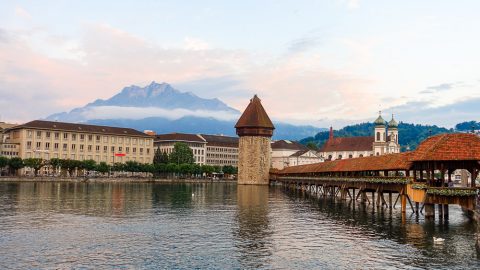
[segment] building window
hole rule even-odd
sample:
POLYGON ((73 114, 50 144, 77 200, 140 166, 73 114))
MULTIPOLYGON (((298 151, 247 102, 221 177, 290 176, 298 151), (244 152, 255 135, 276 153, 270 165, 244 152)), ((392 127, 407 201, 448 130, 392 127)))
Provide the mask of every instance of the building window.
POLYGON ((32 131, 31 130, 27 130, 27 138, 32 138, 32 131))
POLYGON ((360 154, 359 157, 364 157, 363 154, 360 154))
POLYGON ((106 153, 108 151, 108 147, 106 146, 104 146, 103 152, 106 153))
POLYGON ((41 142, 37 142, 36 145, 36 149, 40 149, 41 147, 41 142))
POLYGON ((107 136, 103 136, 103 141, 104 143, 108 143, 108 137, 107 136))
POLYGON ((85 135, 84 134, 80 134, 80 141, 84 141, 85 137, 85 135))
POLYGON ((59 146, 59 144, 58 143, 54 143, 54 149, 57 150, 58 150, 59 146))
POLYGON ((55 132, 55 140, 61 139, 60 138, 60 133, 59 132, 55 132))
POLYGON ((342 159, 342 155, 340 155, 339 154, 338 159, 342 159))
POLYGON ((126 147, 126 153, 129 153, 129 147, 126 147))
POLYGON ((37 131, 36 133, 36 137, 37 139, 41 139, 42 135, 42 132, 41 131, 37 131))
POLYGON ((82 143, 80 146, 80 152, 83 152, 84 150, 84 146, 82 143))
POLYGON ((377 141, 380 141, 381 140, 380 137, 381 136, 379 131, 378 133, 377 131, 377 141))
POLYGON ((111 150, 112 153, 115 152, 115 147, 113 146, 112 145, 111 150))
POLYGON ((76 149, 76 145, 74 144, 71 145, 71 150, 75 150, 76 149))
POLYGON ((71 137, 72 137, 72 141, 76 141, 76 134, 72 134, 71 137))
POLYGON ((122 147, 119 147, 119 152, 122 152, 122 147))
POLYGON ((96 142, 99 143, 101 139, 101 136, 97 135, 96 138, 96 142))
POLYGON ((349 158, 353 158, 353 155, 351 154, 350 153, 349 158))
POLYGON ((93 135, 88 135, 88 141, 92 141, 93 139, 93 135))
POLYGON ((96 152, 99 152, 100 150, 100 146, 98 144, 96 147, 96 152))
POLYGON ((67 144, 63 144, 63 150, 66 151, 67 149, 67 144))
POLYGON ((118 143, 123 143, 123 138, 119 137, 118 139, 118 143))
POLYGON ((116 143, 116 137, 113 137, 112 135, 111 139, 111 143, 116 143))
POLYGON ((66 140, 68 139, 68 133, 64 133, 63 135, 63 139, 66 140))
POLYGON ((380 155, 378 151, 376 154, 378 157, 380 155))
POLYGON ((90 152, 92 151, 92 145, 88 145, 87 147, 87 151, 90 152))
POLYGON ((46 138, 50 138, 51 134, 51 132, 46 132, 46 138))

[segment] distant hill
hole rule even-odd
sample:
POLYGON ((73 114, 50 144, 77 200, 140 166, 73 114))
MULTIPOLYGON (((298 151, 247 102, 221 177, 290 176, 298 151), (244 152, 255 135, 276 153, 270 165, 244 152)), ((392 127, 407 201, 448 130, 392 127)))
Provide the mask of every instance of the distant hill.
MULTIPOLYGON (((133 128, 141 131, 146 130, 152 130, 158 133, 165 133, 178 132, 235 135, 234 124, 240 116, 240 112, 217 99, 207 99, 199 97, 192 93, 179 91, 167 83, 159 83, 154 82, 144 87, 132 85, 124 88, 117 94, 106 100, 98 99, 82 107, 73 109, 69 112, 58 113, 48 116, 45 120, 79 123, 77 122, 133 128)), ((281 139, 298 140, 315 134, 323 129, 311 126, 298 126, 285 123, 275 122, 276 129, 274 133, 274 139, 281 139)))
POLYGON ((465 122, 459 123, 455 126, 455 130, 459 131, 460 132, 469 132, 473 130, 477 131, 480 130, 480 122, 474 121, 469 121, 465 122))
MULTIPOLYGON (((448 129, 436 126, 411 124, 400 122, 399 125, 399 141, 402 151, 406 151, 407 149, 414 150, 420 142, 430 136, 442 133, 449 133, 455 131, 452 129, 448 129)), ((374 123, 360 123, 362 124, 350 125, 338 130, 334 130, 334 136, 339 137, 366 136, 373 136, 374 132, 374 123)), ((315 136, 302 139, 299 143, 306 144, 310 142, 315 143, 318 147, 322 147, 324 143, 328 140, 329 135, 329 131, 323 131, 316 134, 315 136)))

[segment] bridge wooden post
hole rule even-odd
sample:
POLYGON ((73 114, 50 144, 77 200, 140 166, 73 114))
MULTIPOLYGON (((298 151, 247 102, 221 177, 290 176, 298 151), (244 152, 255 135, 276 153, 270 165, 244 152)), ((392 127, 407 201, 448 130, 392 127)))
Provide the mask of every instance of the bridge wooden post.
POLYGON ((392 199, 392 193, 393 192, 389 191, 389 208, 392 209, 393 208, 392 199))
POLYGON ((406 213, 406 208, 407 198, 405 193, 404 195, 404 190, 402 190, 401 197, 401 211, 402 213, 406 213))
POLYGON ((424 204, 425 212, 425 218, 428 219, 434 219, 435 217, 435 215, 434 204, 424 204))

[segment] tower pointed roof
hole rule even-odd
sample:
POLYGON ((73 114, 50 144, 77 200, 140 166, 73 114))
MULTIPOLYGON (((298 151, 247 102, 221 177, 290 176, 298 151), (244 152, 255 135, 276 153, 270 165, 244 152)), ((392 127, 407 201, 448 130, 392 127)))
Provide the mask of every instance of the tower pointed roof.
POLYGON ((272 137, 273 131, 275 128, 273 124, 265 110, 262 105, 260 100, 256 94, 251 100, 249 104, 237 122, 235 126, 238 135, 243 135, 264 136, 268 135, 272 137))
POLYGON ((386 124, 386 122, 381 115, 381 111, 380 110, 378 118, 374 121, 375 126, 385 126, 386 124))
POLYGON ((392 118, 388 123, 388 127, 391 128, 398 128, 398 124, 396 120, 395 121, 394 117, 392 113, 392 118))

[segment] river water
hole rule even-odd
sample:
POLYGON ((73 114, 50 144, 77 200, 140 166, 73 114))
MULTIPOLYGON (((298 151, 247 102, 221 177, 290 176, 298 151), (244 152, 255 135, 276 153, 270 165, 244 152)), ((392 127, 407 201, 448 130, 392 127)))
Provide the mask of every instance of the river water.
POLYGON ((0 183, 0 269, 29 269, 33 268, 70 269, 166 269, 259 269, 379 269, 392 268, 415 269, 423 268, 464 269, 480 268, 474 240, 478 233, 476 225, 465 217, 457 207, 451 207, 449 223, 418 221, 409 216, 403 223, 399 209, 379 211, 373 207, 337 200, 286 191, 279 187, 238 186, 232 183, 167 183, 0 183), (445 244, 433 244, 433 236, 445 238, 445 244))

